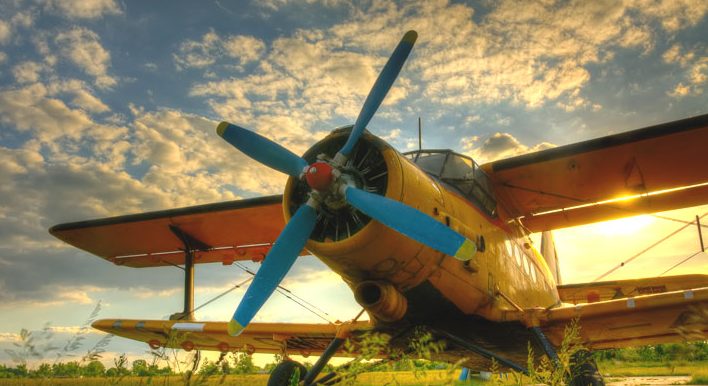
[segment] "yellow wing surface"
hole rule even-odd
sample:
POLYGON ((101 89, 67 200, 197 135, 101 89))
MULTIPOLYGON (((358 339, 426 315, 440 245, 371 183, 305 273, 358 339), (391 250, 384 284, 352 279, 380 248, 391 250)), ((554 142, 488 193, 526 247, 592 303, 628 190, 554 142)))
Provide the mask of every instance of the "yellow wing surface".
POLYGON ((195 251, 195 264, 221 262, 228 265, 235 260, 258 260, 263 258, 284 227, 284 219, 282 209, 282 196, 278 195, 137 214, 56 225, 49 230, 51 234, 67 243, 120 265, 135 267, 165 266, 184 263, 185 239, 195 251))
MULTIPOLYGON (((252 323, 238 336, 230 336, 227 331, 227 322, 216 322, 149 320, 104 319, 94 322, 91 326, 102 331, 134 340, 145 342, 153 348, 166 347, 181 348, 189 351, 195 349, 226 352, 233 351, 242 351, 248 353, 282 353, 286 346, 288 354, 313 355, 320 355, 340 330, 340 325, 330 324, 261 323, 252 323)), ((347 330, 354 338, 370 329, 369 323, 364 321, 347 325, 347 330)), ((341 356, 355 355, 356 351, 348 352, 343 348, 336 355, 341 356)))
POLYGON ((548 310, 541 311, 538 315, 542 328, 556 346, 562 342, 565 326, 575 318, 579 318, 581 329, 581 336, 589 348, 594 349, 616 348, 690 340, 705 339, 708 333, 708 286, 703 288, 687 289, 644 295, 629 296, 618 299, 573 305, 569 304, 548 310))
POLYGON ((589 283, 582 283, 561 285, 557 286, 560 299, 564 302, 575 304, 609 300, 644 295, 662 293, 703 287, 708 285, 708 275, 696 274, 684 275, 650 278, 618 280, 589 283))
POLYGON ((549 230, 647 213, 700 205, 708 203, 708 170, 705 166, 706 146, 708 142, 708 114, 550 149, 494 162, 482 166, 494 182, 496 195, 501 205, 500 212, 511 218, 521 218, 524 225, 533 232, 549 230))

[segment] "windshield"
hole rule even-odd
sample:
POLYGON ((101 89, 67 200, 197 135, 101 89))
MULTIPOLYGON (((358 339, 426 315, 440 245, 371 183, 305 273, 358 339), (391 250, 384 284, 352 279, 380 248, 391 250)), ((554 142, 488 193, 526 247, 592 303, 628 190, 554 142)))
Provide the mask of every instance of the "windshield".
POLYGON ((403 154, 428 174, 455 188, 468 199, 491 216, 496 215, 496 201, 493 194, 492 186, 486 173, 470 158, 449 150, 420 150, 403 154))

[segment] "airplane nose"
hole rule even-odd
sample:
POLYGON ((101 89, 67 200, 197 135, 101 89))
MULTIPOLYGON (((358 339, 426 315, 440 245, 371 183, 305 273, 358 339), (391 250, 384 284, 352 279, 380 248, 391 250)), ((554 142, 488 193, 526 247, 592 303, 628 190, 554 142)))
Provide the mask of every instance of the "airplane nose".
POLYGON ((307 170, 305 177, 308 184, 311 188, 320 191, 324 191, 328 189, 333 180, 333 170, 332 166, 325 162, 318 161, 310 165, 307 170))

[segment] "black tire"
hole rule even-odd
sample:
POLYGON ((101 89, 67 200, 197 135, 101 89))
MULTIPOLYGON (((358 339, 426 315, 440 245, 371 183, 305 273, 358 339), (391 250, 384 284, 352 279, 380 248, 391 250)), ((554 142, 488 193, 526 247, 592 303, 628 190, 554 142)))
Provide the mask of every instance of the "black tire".
POLYGON ((580 351, 573 356, 572 378, 568 386, 606 386, 602 377, 599 371, 596 363, 589 351, 580 351))
POLYGON ((269 377, 267 385, 270 386, 290 386, 293 379, 299 370, 298 380, 303 380, 306 374, 307 370, 305 366, 297 362, 290 360, 283 360, 274 368, 269 377))

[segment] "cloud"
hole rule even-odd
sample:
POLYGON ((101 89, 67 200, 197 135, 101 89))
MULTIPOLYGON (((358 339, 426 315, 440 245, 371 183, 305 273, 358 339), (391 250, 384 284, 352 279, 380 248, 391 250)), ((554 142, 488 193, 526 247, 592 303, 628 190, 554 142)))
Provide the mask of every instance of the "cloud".
POLYGON ((179 68, 201 68, 212 64, 216 61, 215 54, 211 51, 216 51, 220 38, 215 32, 211 31, 202 36, 202 41, 187 40, 180 45, 179 54, 174 54, 174 59, 179 68))
POLYGON ((474 137, 463 139, 462 142, 464 152, 474 158, 477 162, 482 163, 490 162, 495 160, 502 159, 555 147, 556 145, 546 142, 542 142, 532 146, 528 146, 523 144, 510 133, 504 133, 498 132, 486 138, 481 144, 478 145, 479 137, 474 137))
POLYGON ((237 35, 239 36, 232 36, 225 38, 222 44, 227 56, 238 60, 239 64, 245 64, 259 59, 265 49, 265 45, 262 41, 251 36, 237 35))
POLYGON ((95 82, 98 87, 107 88, 115 85, 118 81, 107 73, 110 66, 110 53, 102 46, 98 35, 92 31, 82 27, 76 27, 67 31, 61 32, 56 36, 55 41, 59 47, 61 54, 72 62, 87 74, 95 77, 95 82))
POLYGON ((229 58, 229 60, 235 60, 239 65, 243 65, 258 60, 261 56, 266 45, 260 40, 251 36, 237 35, 230 35, 223 38, 212 30, 203 35, 201 41, 187 40, 181 43, 179 48, 179 52, 174 54, 173 58, 178 69, 197 68, 204 68, 212 65, 222 58, 229 58))
POLYGON ((26 61, 18 64, 14 66, 12 71, 15 78, 18 83, 32 83, 37 82, 40 78, 40 73, 47 70, 46 66, 40 63, 31 61, 26 61))
POLYGON ((636 8, 640 13, 653 18, 659 21, 664 29, 670 32, 676 32, 680 29, 693 26, 700 22, 708 11, 708 4, 700 0, 680 0, 676 1, 670 0, 636 0, 629 2, 632 8, 636 8))
POLYGON ((681 44, 675 43, 667 50, 666 50, 662 56, 663 60, 667 63, 678 63, 682 66, 686 66, 691 61, 694 59, 694 53, 689 51, 682 54, 683 49, 681 44))
POLYGON ((0 44, 5 44, 9 42, 12 34, 11 28, 10 24, 3 20, 0 20, 0 44))
MULTIPOLYGON (((472 7, 440 0, 431 2, 375 3, 350 13, 348 21, 328 28, 299 29, 290 35, 277 38, 267 47, 259 49, 259 66, 251 73, 232 72, 230 78, 220 80, 204 79, 193 86, 190 95, 201 98, 218 116, 238 122, 272 138, 277 135, 263 127, 270 122, 279 122, 278 137, 294 150, 304 149, 311 139, 297 141, 301 132, 308 133, 331 122, 354 121, 365 97, 403 30, 416 29, 420 36, 413 55, 384 104, 390 106, 406 100, 450 108, 473 105, 509 103, 528 109, 537 109, 550 105, 568 112, 580 110, 597 111, 603 107, 584 93, 592 78, 590 67, 606 63, 623 50, 634 50, 645 56, 653 51, 659 37, 679 31, 663 21, 673 18, 696 24, 692 12, 704 12, 704 6, 691 1, 668 6, 664 1, 649 5, 638 1, 622 3, 501 1, 479 18, 472 7)), ((175 62, 202 68, 215 65, 224 39, 211 30, 199 41, 185 41, 175 56, 175 62)), ((703 78, 703 67, 697 66, 692 77, 687 73, 684 85, 703 78)), ((396 121, 400 116, 388 114, 384 105, 378 117, 396 121)))
POLYGON ((665 62, 671 64, 678 64, 682 70, 682 80, 671 90, 667 91, 667 95, 676 98, 680 98, 692 95, 702 95, 704 87, 708 78, 708 59, 706 47, 702 45, 698 45, 692 48, 684 48, 680 43, 675 43, 663 53, 662 57, 665 62))
MULTIPOLYGON (((250 74, 222 80, 197 83, 192 89, 190 95, 204 98, 208 104, 219 116, 254 130, 278 142, 292 151, 302 153, 327 132, 318 130, 323 125, 328 131, 337 126, 324 126, 323 124, 339 118, 340 125, 342 116, 348 121, 355 118, 389 53, 374 55, 350 51, 339 46, 333 46, 331 41, 313 41, 313 37, 304 32, 293 37, 283 37, 273 41, 268 52, 263 57, 257 70, 250 74)), ((406 79, 399 79, 383 106, 395 104, 408 95, 406 79)))
MULTIPOLYGON (((7 262, 0 271, 1 295, 4 304, 27 302, 50 304, 65 302, 81 304, 91 302, 97 287, 130 285, 147 278, 140 274, 122 278, 123 284, 113 280, 115 267, 85 253, 81 253, 53 238, 46 232, 49 227, 58 223, 137 212, 147 209, 164 209, 172 205, 168 194, 155 187, 147 186, 123 171, 117 171, 112 162, 100 160, 106 155, 94 150, 96 159, 79 156, 87 151, 73 150, 73 143, 60 140, 56 142, 68 144, 65 148, 39 151, 32 140, 21 148, 13 149, 0 147, 0 177, 4 182, 0 187, 0 194, 3 198, 2 220, 0 224, 0 241, 5 247, 0 247, 0 260, 7 262)), ((101 140, 110 143, 121 143, 120 138, 101 140)))
POLYGON ((72 104, 90 113, 102 113, 110 111, 109 107, 95 95, 89 86, 83 82, 75 79, 68 79, 63 81, 53 81, 49 86, 53 93, 65 93, 73 95, 72 104))
POLYGON ((200 116, 167 109, 151 111, 132 106, 132 117, 98 116, 92 114, 110 111, 85 82, 74 79, 59 79, 52 75, 46 84, 36 81, 32 71, 19 71, 28 84, 0 90, 0 117, 7 130, 2 134, 30 133, 30 139, 12 147, 0 145, 0 196, 5 197, 0 212, 0 242, 13 248, 0 248, 2 297, 4 304, 80 304, 93 302, 98 287, 125 288, 147 282, 154 288, 174 288, 174 281, 133 274, 127 279, 114 280, 116 267, 79 252, 50 237, 46 230, 57 223, 235 199, 238 194, 262 194, 282 192, 286 176, 255 163, 223 141, 215 133, 216 122, 200 116), (145 174, 130 175, 126 168, 144 168, 145 174), (82 278, 77 286, 76 276, 82 278))
POLYGON ((16 26, 20 26, 26 28, 31 27, 34 22, 34 16, 32 11, 26 11, 24 12, 18 12, 10 19, 12 24, 16 26))
POLYGON ((216 134, 215 129, 217 122, 199 116, 168 109, 149 112, 133 106, 135 134, 136 140, 132 151, 135 163, 147 162, 151 166, 142 180, 145 184, 159 188, 174 195, 175 203, 179 205, 185 205, 237 198, 227 187, 237 187, 240 191, 260 195, 281 192, 285 184, 285 176, 280 173, 259 165, 229 145, 216 134))
POLYGON ((11 342, 9 343, 20 342, 21 338, 19 334, 15 333, 0 332, 0 343, 11 342))
POLYGON ((122 10, 114 0, 50 0, 45 3, 45 9, 60 14, 69 19, 97 19, 107 15, 115 15, 122 14, 122 10))
POLYGON ((625 2, 534 2, 509 0, 500 2, 481 18, 473 18, 474 10, 468 6, 439 1, 435 2, 375 5, 362 12, 368 20, 364 23, 359 17, 353 17, 351 22, 333 27, 331 32, 348 47, 369 50, 380 49, 386 36, 408 28, 415 28, 420 35, 416 58, 411 67, 421 73, 424 98, 445 105, 464 105, 472 103, 497 103, 508 101, 530 108, 538 108, 553 100, 568 110, 591 107, 593 103, 583 98, 580 93, 590 80, 589 64, 606 62, 619 49, 641 49, 646 53, 653 49, 658 33, 652 23, 658 20, 668 34, 696 23, 708 7, 700 2, 625 2), (674 28, 669 20, 680 20, 686 24, 674 28))
POLYGON ((667 92, 667 94, 675 98, 679 98, 684 97, 690 94, 691 94, 691 89, 690 87, 683 84, 684 83, 680 83, 675 86, 673 90, 667 92))
POLYGON ((47 88, 40 83, 35 83, 25 87, 0 91, 0 119, 3 123, 11 125, 22 131, 32 131, 36 137, 46 141, 50 141, 63 136, 78 138, 82 132, 89 128, 93 122, 84 111, 70 109, 62 100, 49 97, 47 88))

